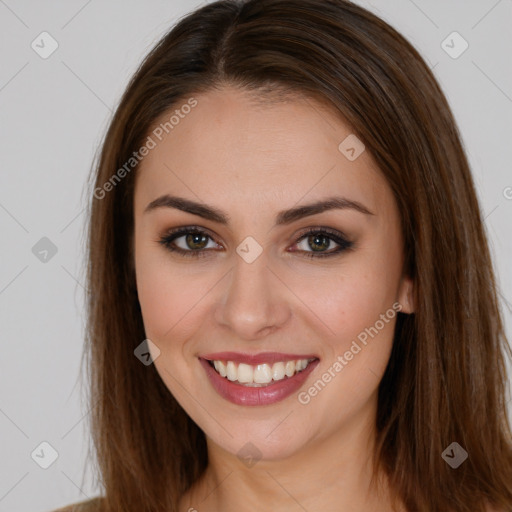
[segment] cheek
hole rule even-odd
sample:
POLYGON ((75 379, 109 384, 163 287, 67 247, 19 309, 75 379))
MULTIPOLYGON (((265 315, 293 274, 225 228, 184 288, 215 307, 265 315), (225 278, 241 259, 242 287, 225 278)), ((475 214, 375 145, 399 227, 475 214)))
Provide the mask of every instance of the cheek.
POLYGON ((164 251, 163 257, 153 250, 145 252, 141 250, 136 258, 136 271, 138 295, 146 336, 157 345, 160 352, 154 363, 159 374, 168 389, 188 413, 195 417, 202 417, 191 405, 190 394, 197 395, 201 392, 196 383, 199 379, 201 370, 195 362, 192 351, 192 344, 187 340, 193 340, 204 313, 201 300, 214 284, 209 277, 191 276, 183 266, 169 263, 164 251))
POLYGON ((355 254, 344 262, 335 272, 331 270, 323 276, 297 279, 301 284, 297 292, 308 308, 316 313, 316 324, 323 334, 321 339, 323 360, 316 371, 306 395, 301 395, 299 402, 303 404, 316 401, 311 410, 319 411, 324 403, 343 404, 343 408, 336 413, 341 417, 365 403, 376 389, 388 363, 392 347, 397 311, 401 306, 396 302, 397 285, 400 275, 400 259, 395 257, 392 250, 385 254, 381 251, 355 254))
POLYGON ((324 410, 325 404, 332 404, 331 412, 336 421, 343 421, 366 403, 376 390, 388 363, 393 343, 393 338, 397 315, 400 306, 397 301, 396 293, 400 272, 400 259, 391 257, 391 253, 378 257, 363 257, 346 265, 336 277, 324 281, 323 286, 325 300, 321 300, 318 294, 315 307, 323 323, 327 324, 332 332, 324 338, 324 359, 317 369, 309 387, 299 397, 299 403, 306 405, 313 416, 324 410))
POLYGON ((159 346, 164 344, 167 339, 183 339, 193 325, 197 326, 197 317, 201 311, 201 300, 208 292, 214 283, 206 272, 196 273, 195 278, 186 266, 170 261, 169 256, 163 249, 148 247, 147 243, 142 242, 136 247, 135 256, 135 265, 138 296, 147 337, 154 340, 159 346))
POLYGON ((213 283, 205 282, 205 278, 188 279, 181 275, 169 272, 165 267, 160 270, 156 265, 148 269, 141 270, 137 283, 139 300, 147 336, 152 337, 162 343, 170 339, 182 339, 187 337, 187 333, 192 331, 193 326, 198 326, 198 319, 201 315, 201 300, 207 294, 213 283))
MULTIPOLYGON (((387 317, 384 326, 380 320, 396 301, 397 283, 399 279, 398 270, 391 264, 385 265, 383 260, 376 264, 373 258, 361 257, 355 256, 337 269, 331 269, 321 275, 317 272, 307 276, 295 277, 294 291, 300 297, 306 308, 313 312, 316 322, 332 350, 337 353, 348 349, 353 339, 378 322, 377 326, 384 338, 392 335, 392 324, 387 317)), ((394 309, 387 315, 394 318, 394 309)))

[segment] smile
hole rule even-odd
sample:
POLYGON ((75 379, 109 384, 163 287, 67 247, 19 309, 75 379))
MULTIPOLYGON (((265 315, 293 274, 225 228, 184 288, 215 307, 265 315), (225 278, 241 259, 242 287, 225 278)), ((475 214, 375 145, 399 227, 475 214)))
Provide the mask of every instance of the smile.
POLYGON ((199 357, 199 361, 203 367, 214 390, 223 398, 235 404, 252 406, 259 405, 269 405, 281 401, 295 392, 301 387, 309 375, 319 363, 318 357, 311 355, 302 355, 271 353, 264 353, 252 355, 230 352, 223 352, 199 357))
POLYGON ((256 365, 251 365, 243 363, 237 363, 233 361, 227 361, 215 360, 210 362, 218 374, 230 381, 252 387, 262 387, 281 380, 292 377, 297 373, 305 370, 314 359, 302 359, 298 360, 293 360, 276 362, 272 364, 265 363, 256 365))

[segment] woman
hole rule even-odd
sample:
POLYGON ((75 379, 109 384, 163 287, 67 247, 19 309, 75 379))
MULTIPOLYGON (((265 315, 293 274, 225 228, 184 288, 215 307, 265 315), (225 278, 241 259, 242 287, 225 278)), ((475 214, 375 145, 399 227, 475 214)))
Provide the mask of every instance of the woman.
POLYGON ((422 57, 394 29, 364 9, 343 0, 224 0, 207 5, 181 20, 149 54, 129 84, 106 135, 94 178, 89 237, 89 338, 92 430, 105 497, 81 503, 68 510, 145 511, 317 510, 466 512, 512 510, 512 445, 505 401, 505 355, 510 353, 502 324, 490 256, 470 169, 447 101, 422 57))

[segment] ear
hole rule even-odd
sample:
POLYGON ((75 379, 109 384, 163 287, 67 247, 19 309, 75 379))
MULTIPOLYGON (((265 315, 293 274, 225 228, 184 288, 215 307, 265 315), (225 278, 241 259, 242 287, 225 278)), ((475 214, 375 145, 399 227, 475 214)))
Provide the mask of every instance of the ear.
POLYGON ((410 314, 415 312, 414 288, 414 284, 413 279, 409 277, 404 275, 401 279, 398 294, 397 300, 402 307, 401 312, 403 313, 410 314))

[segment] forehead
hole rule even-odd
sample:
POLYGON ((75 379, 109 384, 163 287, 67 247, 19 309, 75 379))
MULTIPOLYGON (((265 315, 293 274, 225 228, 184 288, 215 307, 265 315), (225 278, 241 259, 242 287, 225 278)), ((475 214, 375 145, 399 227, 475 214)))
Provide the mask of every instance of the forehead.
POLYGON ((181 107, 192 102, 185 98, 157 120, 149 133, 156 145, 139 165, 135 195, 136 209, 143 208, 148 202, 165 193, 178 193, 195 200, 199 198, 209 203, 246 209, 257 208, 281 209, 283 205, 293 205, 299 202, 317 200, 333 194, 342 194, 362 203, 373 211, 388 207, 391 199, 387 185, 370 154, 365 150, 355 160, 351 160, 338 148, 344 140, 354 141, 351 129, 341 118, 322 104, 310 98, 290 98, 285 101, 262 102, 238 89, 227 88, 194 95, 195 106, 190 109, 181 107))

